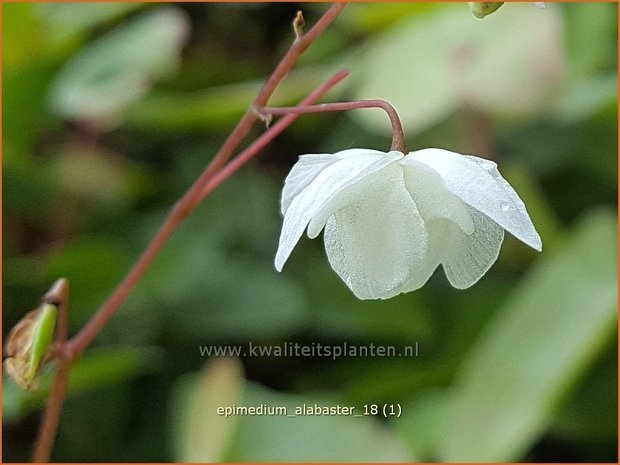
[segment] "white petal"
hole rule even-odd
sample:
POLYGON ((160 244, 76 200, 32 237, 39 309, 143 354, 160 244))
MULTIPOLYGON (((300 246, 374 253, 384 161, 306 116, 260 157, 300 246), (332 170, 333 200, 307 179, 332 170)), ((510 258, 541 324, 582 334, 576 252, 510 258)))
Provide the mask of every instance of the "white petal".
POLYGON ((366 149, 348 149, 332 154, 315 154, 301 155, 287 176, 285 182, 282 192, 281 203, 281 213, 284 215, 294 197, 298 195, 301 191, 311 183, 321 171, 331 164, 343 158, 368 153, 384 153, 382 152, 366 149))
POLYGON ((453 287, 463 289, 470 287, 484 275, 497 259, 505 231, 483 214, 470 208, 474 231, 469 235, 465 234, 454 222, 441 218, 435 218, 426 222, 427 231, 429 236, 429 248, 425 262, 424 269, 397 290, 403 293, 415 291, 425 284, 439 264, 442 264, 446 275, 453 287))
POLYGON ((318 174, 291 202, 285 214, 278 250, 276 254, 275 267, 280 272, 284 264, 312 217, 325 205, 344 189, 358 182, 364 178, 382 169, 397 159, 402 158, 402 154, 369 151, 352 156, 347 156, 329 165, 318 174))
POLYGON ((465 234, 472 234, 474 226, 469 213, 470 207, 451 192, 447 190, 441 177, 426 165, 411 158, 404 164, 405 158, 400 162, 404 169, 405 177, 405 184, 425 221, 429 222, 437 218, 449 220, 459 226, 465 234))
POLYGON ((321 171, 331 164, 340 159, 332 154, 309 154, 300 156, 298 161, 293 167, 285 179, 285 183, 282 191, 281 202, 281 212, 283 216, 295 197, 314 180, 321 171))
POLYGON ((486 215, 517 238, 538 251, 542 250, 542 244, 540 238, 533 225, 522 201, 509 184, 501 177, 494 163, 476 157, 466 156, 440 149, 425 149, 408 154, 401 162, 406 165, 416 161, 425 164, 442 177, 445 187, 467 204, 486 215))
POLYGON ((444 230, 444 223, 449 224, 456 229, 453 223, 443 220, 434 220, 424 222, 428 239, 427 253, 421 266, 417 272, 411 275, 409 280, 404 283, 399 287, 394 289, 394 295, 414 291, 424 286, 435 270, 441 263, 442 250, 438 245, 438 239, 444 230))
POLYGON ((497 259, 504 236, 504 230, 484 214, 470 208, 470 214, 474 224, 474 232, 469 235, 464 234, 461 230, 453 226, 449 236, 444 236, 446 242, 444 246, 445 255, 442 259, 442 264, 446 275, 451 284, 456 288, 463 289, 470 287, 484 275, 497 259))
POLYGON ((364 183, 365 188, 358 197, 331 215, 325 227, 325 246, 330 264, 359 299, 385 299, 400 293, 399 287, 408 282, 423 269, 428 239, 423 221, 410 195, 404 185, 402 169, 398 164, 385 167, 380 176, 373 176, 371 180, 364 183))
MULTIPOLYGON (((343 190, 329 202, 326 204, 314 215, 309 224, 307 233, 309 238, 313 239, 317 237, 333 213, 349 203, 367 194, 365 183, 372 182, 372 178, 376 176, 383 176, 381 171, 367 177, 362 181, 350 186, 343 190)), ((402 159, 404 155, 400 152, 392 151, 388 153, 398 159, 402 159)), ((339 154, 344 153, 339 151, 339 154)), ((402 177, 402 172, 399 176, 402 177)))
MULTIPOLYGON (((405 177, 406 185, 418 207, 421 214, 426 223, 429 236, 429 248, 426 273, 429 277, 437 266, 441 263, 449 280, 454 287, 462 289, 471 286, 485 274, 497 258, 503 238, 503 229, 485 215, 469 206, 445 187, 442 178, 425 164, 410 158, 405 164, 405 177)), ((423 286, 426 281, 419 280, 408 283, 403 287, 403 292, 408 292, 423 286)), ((487 169, 495 168, 495 163, 477 158, 475 162, 480 164, 487 169)))

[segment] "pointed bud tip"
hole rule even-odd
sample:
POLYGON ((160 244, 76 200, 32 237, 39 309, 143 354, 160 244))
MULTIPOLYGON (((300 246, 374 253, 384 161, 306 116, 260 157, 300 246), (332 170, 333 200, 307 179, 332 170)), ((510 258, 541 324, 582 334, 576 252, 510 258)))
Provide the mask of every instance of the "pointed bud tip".
POLYGON ((68 280, 65 278, 59 278, 50 288, 48 292, 44 295, 42 301, 45 303, 50 303, 58 306, 62 304, 66 304, 68 300, 69 286, 68 280))

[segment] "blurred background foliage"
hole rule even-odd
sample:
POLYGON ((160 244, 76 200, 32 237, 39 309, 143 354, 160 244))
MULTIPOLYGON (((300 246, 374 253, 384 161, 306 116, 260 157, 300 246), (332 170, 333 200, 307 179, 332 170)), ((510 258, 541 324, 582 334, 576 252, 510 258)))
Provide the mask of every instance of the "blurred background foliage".
MULTIPOLYGON (((351 4, 302 59, 277 92, 274 104, 294 104, 342 65, 353 75, 330 94, 328 99, 385 98, 401 113, 411 149, 435 146, 494 159, 525 202, 544 242, 542 255, 507 236, 497 263, 477 285, 463 292, 451 288, 439 270, 422 290, 385 301, 357 301, 329 267, 320 241, 302 240, 281 275, 272 266, 280 225, 277 202, 284 177, 299 154, 362 147, 388 149, 390 138, 386 117, 376 110, 305 116, 203 203, 172 238, 141 284, 75 367, 53 457, 56 461, 436 461, 617 461, 617 5, 612 3, 549 3, 543 11, 530 4, 509 4, 483 20, 475 19, 465 4, 351 4), (417 358, 256 358, 204 360, 198 345, 248 344, 306 343, 420 345, 417 358), (299 405, 303 403, 333 405, 402 404, 401 419, 336 417, 218 417, 216 405, 299 405)), ((30 309, 58 276, 68 277, 71 285, 70 331, 75 333, 103 301, 147 243, 173 203, 201 172, 292 40, 290 21, 300 7, 311 25, 327 7, 323 4, 277 4, 3 3, 3 336, 30 309)), ((3 377, 3 461, 27 461, 52 377, 47 372, 38 393, 24 393, 3 377)))

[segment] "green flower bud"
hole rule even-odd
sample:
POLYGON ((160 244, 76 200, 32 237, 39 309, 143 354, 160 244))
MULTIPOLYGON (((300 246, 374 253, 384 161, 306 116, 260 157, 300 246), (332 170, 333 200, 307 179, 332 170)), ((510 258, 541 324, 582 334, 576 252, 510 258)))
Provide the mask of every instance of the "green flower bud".
POLYGON ((482 19, 487 16, 491 14, 501 7, 504 2, 468 2, 470 8, 473 14, 478 18, 482 19))
POLYGON ((25 315, 10 332, 6 348, 8 356, 4 363, 7 373, 21 387, 28 390, 33 390, 37 388, 40 369, 49 358, 49 349, 53 341, 58 313, 58 306, 48 303, 43 303, 36 309, 25 315))

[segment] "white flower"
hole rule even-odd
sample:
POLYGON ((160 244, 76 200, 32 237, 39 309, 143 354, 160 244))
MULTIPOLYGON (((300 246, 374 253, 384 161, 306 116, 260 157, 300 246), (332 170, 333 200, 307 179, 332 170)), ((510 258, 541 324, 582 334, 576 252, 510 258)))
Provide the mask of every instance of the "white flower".
POLYGON ((324 241, 329 263, 359 299, 384 299, 417 289, 424 285, 437 266, 441 264, 450 283, 458 289, 468 288, 480 279, 497 259, 505 230, 534 249, 542 251, 542 243, 520 198, 500 174, 495 163, 479 158, 433 148, 412 152, 405 156, 399 151, 384 152, 362 149, 351 149, 332 154, 313 154, 301 156, 286 179, 282 194, 281 207, 284 220, 275 262, 276 269, 280 271, 306 228, 309 238, 315 238, 324 227, 324 241))

